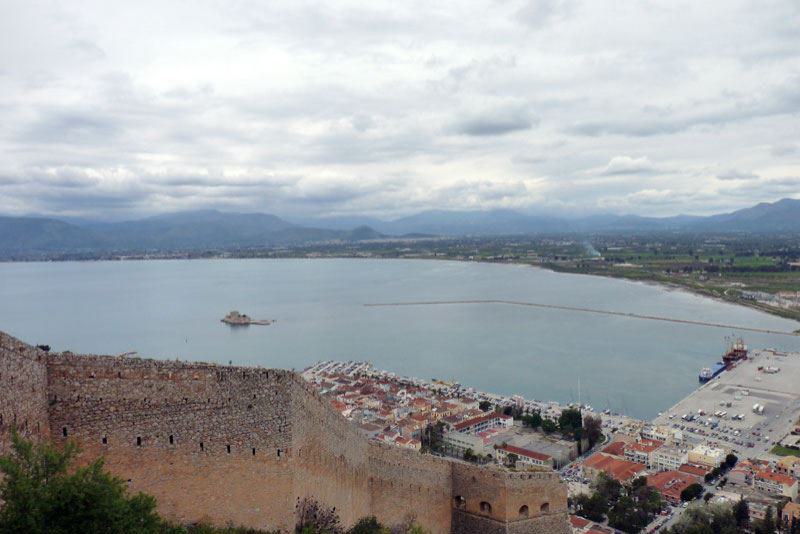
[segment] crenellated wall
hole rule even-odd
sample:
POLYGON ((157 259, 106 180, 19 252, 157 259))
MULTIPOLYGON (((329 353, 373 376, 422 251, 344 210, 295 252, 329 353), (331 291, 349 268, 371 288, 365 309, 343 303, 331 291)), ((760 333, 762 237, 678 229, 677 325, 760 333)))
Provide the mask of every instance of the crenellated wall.
POLYGON ((160 513, 182 522, 205 520, 220 524, 234 523, 259 528, 293 528, 295 504, 299 498, 312 497, 335 508, 346 525, 365 515, 374 515, 385 524, 396 524, 413 517, 434 534, 491 532, 520 534, 569 532, 566 511, 566 489, 554 473, 515 473, 422 454, 368 441, 299 375, 288 371, 106 356, 80 356, 67 353, 47 355, 0 334, 3 349, 0 369, 19 369, 12 375, 0 375, 0 387, 11 377, 18 394, 1 397, 20 420, 20 415, 57 440, 75 439, 82 445, 84 462, 103 455, 108 469, 127 481, 131 490, 148 492, 158 499, 160 513), (30 385, 31 395, 19 395, 30 385))

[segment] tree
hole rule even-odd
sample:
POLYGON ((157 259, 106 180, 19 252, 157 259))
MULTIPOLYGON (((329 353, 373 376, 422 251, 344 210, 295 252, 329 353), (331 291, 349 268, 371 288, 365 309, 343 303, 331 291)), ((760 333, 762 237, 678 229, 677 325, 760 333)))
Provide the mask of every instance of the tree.
POLYGON ((608 510, 608 504, 604 498, 599 493, 595 492, 590 495, 583 493, 578 495, 575 500, 576 514, 592 521, 602 522, 608 510))
POLYGON ((306 498, 297 501, 296 510, 296 521, 295 532, 298 534, 341 534, 343 530, 340 523, 340 519, 334 508, 328 507, 311 498, 306 498))
POLYGON ((579 432, 582 428, 582 418, 581 411, 576 408, 569 408, 562 410, 558 420, 559 429, 566 434, 574 434, 579 432))
POLYGON ((727 454, 725 459, 725 463, 728 469, 733 468, 736 464, 738 462, 738 458, 735 454, 731 453, 730 453, 728 454, 727 454))
POLYGON ((3 477, 0 487, 0 500, 5 501, 0 511, 0 532, 53 533, 65 534, 91 532, 133 532, 147 534, 161 532, 164 525, 155 510, 156 504, 152 497, 141 493, 131 496, 127 494, 125 483, 103 470, 103 460, 98 460, 85 467, 69 470, 79 451, 77 445, 69 441, 61 451, 47 443, 35 444, 22 438, 12 429, 12 453, 0 458, 0 471, 3 477))
POLYGON ((439 421, 434 424, 428 424, 423 431, 421 438, 422 447, 425 452, 429 451, 433 451, 435 452, 441 450, 443 445, 444 423, 439 421))
POLYGON ((681 500, 685 502, 697 499, 702 495, 704 491, 702 485, 697 483, 693 483, 687 487, 681 492, 680 496, 681 500))
POLYGON ((741 534, 745 531, 736 526, 732 511, 732 506, 723 504, 709 504, 704 506, 691 507, 683 513, 677 523, 666 532, 669 534, 741 534))
POLYGON ((733 509, 733 513, 737 527, 742 528, 747 528, 749 525, 749 506, 746 500, 740 497, 740 500, 734 505, 733 509))
POLYGON ((541 426, 543 421, 541 416, 539 412, 534 412, 533 414, 522 416, 523 425, 533 428, 537 428, 541 426))
POLYGON ((754 530, 756 534, 775 534, 775 529, 776 527, 774 517, 774 512, 772 506, 768 506, 766 510, 764 518, 756 523, 754 530))
POLYGON ((621 496, 623 491, 623 487, 621 483, 615 479, 601 472, 594 481, 592 488, 598 493, 612 506, 618 501, 621 496))
POLYGON ((374 516, 361 518, 354 526, 347 531, 347 534, 389 534, 389 529, 380 524, 374 516))
POLYGON ((634 501, 628 496, 622 496, 612 509, 608 513, 609 525, 624 532, 634 534, 640 532, 649 522, 648 514, 643 510, 635 505, 634 501))
POLYGON ((476 461, 477 457, 474 452, 471 448, 467 448, 464 453, 462 458, 466 461, 476 461))
POLYGON ((484 412, 486 412, 490 410, 492 406, 491 402, 487 400, 483 400, 479 402, 479 409, 484 412))
POLYGON ((589 415, 583 418, 583 436, 588 440, 590 449, 602 438, 602 419, 599 417, 589 415))
POLYGON ((547 433, 551 433, 557 430, 557 426, 555 422, 550 419, 543 419, 541 425, 542 430, 547 433))
POLYGON ((508 465, 514 467, 519 458, 517 454, 513 453, 509 453, 511 454, 508 454, 506 459, 508 465))

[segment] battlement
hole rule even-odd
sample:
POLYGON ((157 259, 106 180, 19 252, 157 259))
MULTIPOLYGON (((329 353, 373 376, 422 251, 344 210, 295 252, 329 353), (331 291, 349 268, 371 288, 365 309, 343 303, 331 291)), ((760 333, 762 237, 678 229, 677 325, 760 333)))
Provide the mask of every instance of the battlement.
POLYGON ((256 528, 292 529, 296 501, 309 496, 336 508, 345 525, 370 514, 387 524, 399 523, 411 517, 434 533, 569 533, 566 510, 566 489, 554 473, 518 473, 499 468, 488 468, 393 447, 365 439, 352 424, 331 408, 329 401, 293 371, 98 355, 47 354, 0 332, 0 448, 13 421, 29 435, 80 442, 83 462, 104 456, 107 469, 126 480, 133 491, 147 491, 158 499, 160 513, 175 520, 241 524, 256 528))

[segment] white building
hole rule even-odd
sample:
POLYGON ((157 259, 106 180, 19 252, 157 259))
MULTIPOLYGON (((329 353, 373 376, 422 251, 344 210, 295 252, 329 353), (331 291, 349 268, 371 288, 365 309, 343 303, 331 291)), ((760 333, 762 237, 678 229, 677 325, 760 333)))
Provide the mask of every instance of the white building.
POLYGON ((662 441, 668 443, 679 444, 683 442, 683 434, 681 430, 662 425, 648 425, 643 428, 641 432, 641 437, 645 439, 662 441))
POLYGON ((698 445, 688 453, 688 462, 714 468, 719 466, 724 459, 727 453, 724 449, 712 447, 704 444, 698 445))
POLYGON ((753 480, 753 484, 755 488, 770 494, 788 497, 793 500, 797 498, 798 492, 798 481, 790 476, 779 473, 769 470, 756 471, 753 480))
POLYGON ((486 414, 460 422, 454 425, 454 430, 461 433, 470 433, 474 434, 494 428, 507 428, 513 426, 513 417, 504 414, 495 412, 491 412, 486 414))
POLYGON ((688 453, 675 446, 665 445, 651 452, 651 467, 660 471, 678 470, 681 465, 688 462, 688 453))
POLYGON ((481 436, 458 432, 448 432, 443 435, 443 444, 459 455, 463 455, 466 450, 470 449, 476 454, 488 454, 493 452, 493 448, 487 446, 489 442, 481 436))
POLYGON ((553 458, 549 455, 523 448, 510 445, 504 445, 496 448, 497 458, 503 461, 507 459, 508 455, 513 454, 517 457, 516 463, 517 467, 521 466, 544 468, 553 468, 553 458))

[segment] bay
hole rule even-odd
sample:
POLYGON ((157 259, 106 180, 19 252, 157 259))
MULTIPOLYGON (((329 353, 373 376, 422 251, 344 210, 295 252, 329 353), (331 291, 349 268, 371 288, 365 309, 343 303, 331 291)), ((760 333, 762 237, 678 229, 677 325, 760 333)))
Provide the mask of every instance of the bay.
POLYGON ((798 329, 798 323, 746 308, 649 284, 587 276, 557 273, 527 266, 422 260, 296 259, 264 260, 228 259, 0 264, 0 329, 29 343, 49 343, 55 350, 112 355, 136 350, 140 356, 301 369, 319 360, 368 360, 380 368, 411 376, 453 380, 482 390, 564 402, 581 400, 601 410, 607 408, 650 419, 697 387, 698 370, 719 359, 728 337, 741 335, 751 347, 800 350, 800 338, 578 312, 491 304, 396 307, 364 307, 366 303, 412 301, 502 299, 592 308, 786 331, 798 329), (272 326, 228 327, 219 320, 234 308, 257 319, 277 319, 272 326))

